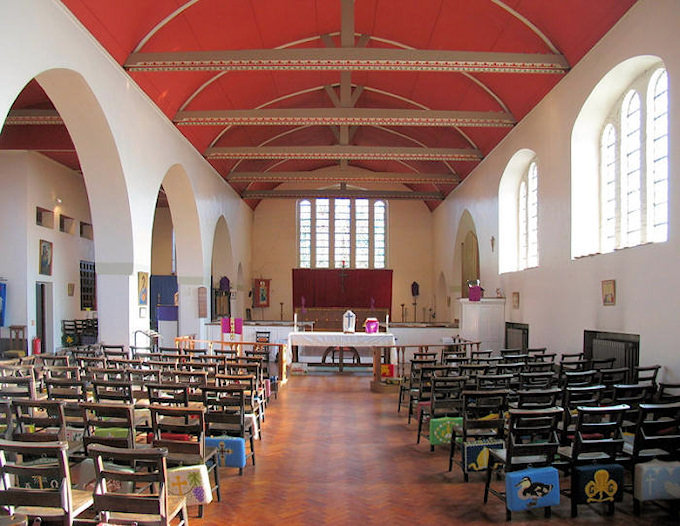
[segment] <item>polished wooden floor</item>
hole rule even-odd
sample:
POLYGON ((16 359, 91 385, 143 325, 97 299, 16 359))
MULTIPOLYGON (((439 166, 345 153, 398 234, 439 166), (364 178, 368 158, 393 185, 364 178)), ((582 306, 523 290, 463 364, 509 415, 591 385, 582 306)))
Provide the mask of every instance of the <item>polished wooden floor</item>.
MULTIPOLYGON (((368 376, 293 376, 269 407, 262 440, 256 443, 256 466, 248 465, 241 477, 235 469, 222 468, 222 502, 208 505, 203 519, 191 518, 191 525, 261 525, 273 524, 296 525, 395 525, 478 524, 505 522, 504 504, 493 498, 484 506, 482 475, 471 475, 471 482, 464 484, 459 468, 448 473, 448 451, 442 448, 431 453, 427 444, 416 445, 416 423, 407 424, 406 413, 397 414, 396 394, 375 394, 370 392, 368 376)), ((639 519, 632 514, 632 496, 626 495, 613 517, 604 516, 604 508, 580 506, 578 519, 569 518, 569 500, 563 497, 561 505, 553 509, 553 517, 545 521, 542 510, 513 514, 512 524, 539 524, 545 522, 553 526, 568 524, 624 524, 628 526, 648 524, 675 524, 664 511, 648 505, 639 519)))

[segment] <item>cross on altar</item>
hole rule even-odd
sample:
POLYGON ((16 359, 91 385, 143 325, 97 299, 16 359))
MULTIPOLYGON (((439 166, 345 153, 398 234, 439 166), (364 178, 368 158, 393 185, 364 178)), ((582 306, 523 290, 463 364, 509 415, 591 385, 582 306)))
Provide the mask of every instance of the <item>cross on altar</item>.
POLYGON ((344 261, 339 274, 341 290, 344 294, 345 290, 344 285, 344 280, 348 275, 345 271, 344 261))

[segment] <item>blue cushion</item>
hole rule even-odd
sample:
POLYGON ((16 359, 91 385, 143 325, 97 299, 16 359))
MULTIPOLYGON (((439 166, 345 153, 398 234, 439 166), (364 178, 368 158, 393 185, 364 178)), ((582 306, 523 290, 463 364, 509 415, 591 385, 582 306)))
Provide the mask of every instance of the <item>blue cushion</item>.
POLYGON ((559 473, 554 467, 543 467, 541 468, 530 468, 519 471, 506 473, 506 508, 511 511, 521 511, 529 509, 560 505, 559 473))
POLYGON ((624 469, 620 464, 596 464, 592 465, 580 466, 575 467, 572 476, 572 498, 579 504, 599 502, 606 502, 621 501, 623 496, 624 469))
POLYGON ((218 464, 221 465, 221 460, 223 457, 225 466, 229 467, 242 468, 246 465, 245 439, 240 437, 219 436, 217 437, 206 437, 206 447, 213 447, 218 449, 218 464))

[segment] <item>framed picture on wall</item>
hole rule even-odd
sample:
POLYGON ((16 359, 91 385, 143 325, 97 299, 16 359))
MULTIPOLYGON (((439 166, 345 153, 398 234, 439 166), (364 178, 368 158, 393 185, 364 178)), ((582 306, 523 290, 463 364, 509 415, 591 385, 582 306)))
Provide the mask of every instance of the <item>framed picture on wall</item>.
POLYGON ((138 272, 138 302, 140 306, 148 306, 148 298, 149 280, 147 272, 138 272))
POLYGON ((612 306, 616 305, 616 291, 615 280, 603 280, 601 284, 602 288, 602 300, 603 306, 612 306))
POLYGON ((53 243, 45 240, 39 240, 39 274, 43 275, 52 276, 53 243))
POLYGON ((260 308, 269 307, 270 303, 270 279, 265 279, 260 278, 254 279, 253 290, 253 307, 260 308))

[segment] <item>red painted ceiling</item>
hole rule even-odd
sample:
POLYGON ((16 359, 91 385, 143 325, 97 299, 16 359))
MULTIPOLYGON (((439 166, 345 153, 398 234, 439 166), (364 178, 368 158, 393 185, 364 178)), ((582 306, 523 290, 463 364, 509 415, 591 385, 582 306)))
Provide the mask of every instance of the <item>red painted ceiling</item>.
MULTIPOLYGON (((371 48, 561 54, 572 68, 633 4, 636 0, 417 0, 356 0, 354 7, 355 43, 371 48)), ((134 52, 213 51, 340 47, 341 0, 61 0, 122 67, 134 52)), ((564 75, 560 74, 471 72, 352 71, 351 85, 364 88, 356 102, 356 108, 445 110, 510 112, 518 123, 564 75)), ((257 108, 333 108, 333 103, 323 86, 330 86, 339 93, 340 71, 231 71, 222 74, 212 71, 130 71, 130 75, 171 121, 182 110, 249 110, 257 108)), ((350 145, 364 146, 442 148, 476 148, 485 156, 513 128, 473 127, 360 126, 351 138, 350 145)), ((201 154, 212 146, 314 146, 339 144, 331 126, 178 126, 201 154)), ((6 125, 0 138, 0 148, 38 150, 75 169, 79 163, 66 129, 59 125, 6 125)), ((469 175, 477 163, 468 161, 349 161, 349 165, 372 171, 469 175)), ((338 165, 336 160, 282 160, 209 160, 226 179, 231 171, 305 171, 338 165)), ((50 100, 34 81, 18 97, 12 109, 50 109, 50 100)), ((406 186, 416 191, 440 192, 444 197, 456 186, 452 184, 415 183, 406 186)), ((276 188, 278 182, 234 183, 236 191, 276 188)), ((432 209, 441 201, 426 201, 432 209)), ((247 201, 254 207, 258 200, 247 201)))

